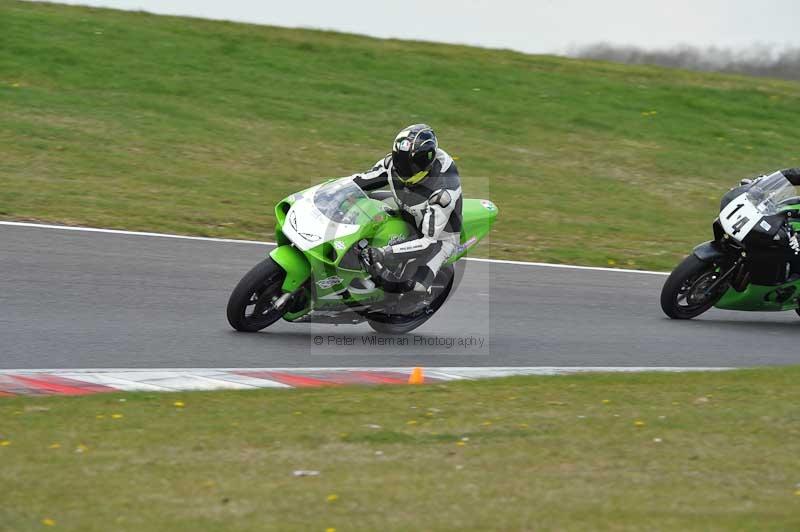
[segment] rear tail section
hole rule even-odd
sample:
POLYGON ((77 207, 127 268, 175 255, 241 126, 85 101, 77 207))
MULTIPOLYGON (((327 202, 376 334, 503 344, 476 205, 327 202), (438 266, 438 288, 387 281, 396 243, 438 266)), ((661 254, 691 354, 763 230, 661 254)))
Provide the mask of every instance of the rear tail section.
POLYGON ((498 214, 498 209, 492 201, 480 199, 464 199, 462 207, 462 227, 460 245, 454 255, 450 258, 448 262, 452 262, 466 255, 469 250, 488 233, 496 219, 498 214))

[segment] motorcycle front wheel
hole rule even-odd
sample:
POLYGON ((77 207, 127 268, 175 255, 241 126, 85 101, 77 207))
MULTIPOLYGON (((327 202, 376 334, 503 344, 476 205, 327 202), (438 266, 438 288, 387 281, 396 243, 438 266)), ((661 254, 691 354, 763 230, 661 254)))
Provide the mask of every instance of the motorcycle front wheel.
POLYGON ((711 292, 707 290, 717 279, 720 274, 717 264, 702 261, 694 255, 689 255, 675 269, 668 277, 662 289, 660 302, 663 312, 672 319, 691 319, 700 315, 710 309, 722 296, 727 290, 729 286, 728 282, 723 282, 711 292))
POLYGON ((227 318, 230 325, 236 330, 242 332, 256 332, 265 328, 272 324, 282 317, 284 309, 276 308, 274 304, 282 294, 282 284, 285 277, 285 271, 269 257, 252 268, 239 282, 230 296, 227 307, 227 318))

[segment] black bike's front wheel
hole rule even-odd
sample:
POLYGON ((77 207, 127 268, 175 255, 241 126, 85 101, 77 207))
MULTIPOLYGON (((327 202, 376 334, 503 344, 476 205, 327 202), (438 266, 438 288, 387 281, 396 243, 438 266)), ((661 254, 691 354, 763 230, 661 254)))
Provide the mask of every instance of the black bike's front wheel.
POLYGON ((675 269, 666 280, 661 293, 661 306, 664 313, 672 319, 691 319, 709 310, 722 296, 727 290, 729 286, 728 282, 723 282, 712 290, 708 290, 720 276, 719 268, 716 264, 703 261, 693 255, 689 255, 675 269))
POLYGON ((276 308, 275 303, 283 293, 282 284, 286 274, 284 270, 269 257, 252 268, 239 282, 229 298, 227 309, 227 317, 231 326, 238 331, 245 332, 255 332, 263 329, 280 319, 283 313, 283 308, 276 308))

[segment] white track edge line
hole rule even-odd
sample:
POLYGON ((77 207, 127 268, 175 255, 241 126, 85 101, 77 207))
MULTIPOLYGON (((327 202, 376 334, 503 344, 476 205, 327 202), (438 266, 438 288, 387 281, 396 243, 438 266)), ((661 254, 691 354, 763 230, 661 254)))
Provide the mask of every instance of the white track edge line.
POLYGON ((126 235, 131 236, 141 236, 165 238, 189 240, 244 244, 259 245, 276 245, 276 243, 255 241, 249 240, 191 236, 160 233, 97 228, 92 228, 73 226, 68 226, 41 224, 21 222, 0 221, 0 225, 5 226, 23 227, 83 232, 126 235))
MULTIPOLYGON (((125 373, 148 372, 165 372, 186 373, 212 371, 229 372, 254 372, 269 371, 281 372, 350 371, 411 371, 415 367, 315 367, 311 368, 299 367, 287 368, 105 368, 83 369, 68 368, 58 369, 0 369, 0 374, 33 373, 53 373, 57 372, 78 374, 83 373, 125 373)), ((558 371, 581 372, 663 372, 726 371, 745 368, 727 367, 721 367, 645 366, 570 366, 566 367, 550 366, 528 366, 484 367, 479 366, 431 367, 420 366, 426 371, 439 372, 472 372, 476 373, 506 371, 558 371)))
MULTIPOLYGON (((266 246, 275 246, 277 243, 237 239, 233 239, 179 235, 162 233, 133 231, 124 230, 41 224, 25 222, 0 221, 0 226, 24 227, 33 228, 95 233, 164 238, 214 242, 244 244, 266 246)), ((669 275, 669 272, 586 266, 563 264, 494 259, 466 257, 464 260, 475 262, 527 266, 609 272, 654 275, 669 275)))
POLYGON ((640 274, 668 276, 670 272, 664 272, 615 268, 597 267, 552 263, 530 262, 509 260, 477 258, 468 257, 464 259, 468 261, 502 264, 543 267, 582 270, 640 274))

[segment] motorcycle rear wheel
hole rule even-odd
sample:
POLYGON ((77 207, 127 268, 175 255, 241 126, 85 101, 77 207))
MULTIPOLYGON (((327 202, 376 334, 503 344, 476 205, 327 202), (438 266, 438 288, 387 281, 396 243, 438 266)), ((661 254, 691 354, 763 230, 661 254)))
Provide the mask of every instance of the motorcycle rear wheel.
POLYGON ((372 314, 368 322, 371 328, 379 333, 396 335, 409 333, 422 325, 432 317, 441 307, 445 302, 451 291, 453 286, 455 274, 451 264, 442 268, 434 281, 433 285, 444 283, 444 287, 436 295, 426 308, 410 316, 378 314, 372 314))
POLYGON ((660 301, 663 312, 671 319, 691 319, 700 315, 708 310, 716 304, 730 285, 725 281, 711 293, 706 293, 705 288, 711 285, 716 279, 719 274, 717 265, 703 261, 693 255, 689 255, 675 269, 669 276, 662 289, 660 301))
POLYGON ((286 274, 284 270, 269 257, 253 267, 239 282, 230 297, 227 307, 227 318, 230 325, 236 330, 242 332, 257 332, 269 326, 281 318, 284 313, 283 309, 277 309, 273 304, 282 294, 282 284, 286 274))

